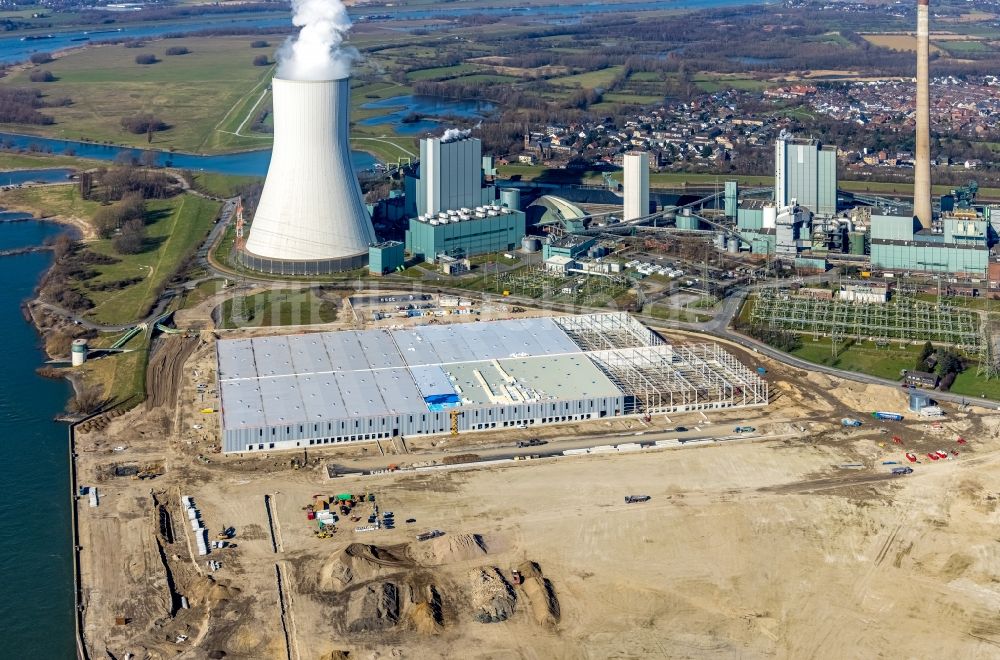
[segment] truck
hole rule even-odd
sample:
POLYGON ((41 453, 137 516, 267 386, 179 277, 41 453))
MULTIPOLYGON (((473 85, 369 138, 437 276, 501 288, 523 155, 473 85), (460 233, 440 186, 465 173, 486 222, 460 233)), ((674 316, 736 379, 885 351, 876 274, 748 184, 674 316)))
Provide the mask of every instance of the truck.
POLYGON ((841 421, 842 426, 847 427, 858 427, 862 426, 862 422, 860 420, 852 418, 843 418, 841 421))
POLYGON ((753 433, 756 429, 751 426, 738 426, 734 428, 734 432, 739 434, 744 433, 753 433))
POLYGON ((879 420, 888 421, 901 421, 904 419, 903 415, 897 413, 876 411, 872 413, 872 417, 879 420))
POLYGON ((648 501, 652 498, 647 495, 630 495, 625 497, 625 503, 640 503, 648 501))
POLYGON ((427 532, 421 533, 416 535, 416 541, 425 541, 433 539, 444 535, 444 532, 440 530, 432 530, 427 532))
POLYGON ((910 467, 905 466, 901 467, 896 467, 892 468, 891 473, 893 475, 899 476, 909 474, 913 472, 913 469, 910 467))

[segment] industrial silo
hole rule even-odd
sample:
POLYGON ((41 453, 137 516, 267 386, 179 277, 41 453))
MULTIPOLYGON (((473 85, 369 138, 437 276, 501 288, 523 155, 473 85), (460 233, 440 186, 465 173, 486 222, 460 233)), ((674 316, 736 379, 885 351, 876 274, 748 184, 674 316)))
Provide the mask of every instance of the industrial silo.
POLYGON ((525 252, 532 253, 538 252, 541 248, 541 238, 530 236, 525 236, 522 240, 522 248, 525 252))
POLYGON ((500 190, 500 205, 510 209, 519 211, 521 210, 520 203, 520 190, 516 188, 504 188, 500 190))
POLYGON ((245 248, 238 257, 248 268, 276 274, 319 274, 356 268, 366 264, 369 245, 376 242, 375 233, 353 168, 349 146, 350 80, 346 77, 334 80, 313 81, 273 79, 274 144, 267 176, 245 248))
POLYGON ((73 340, 71 347, 71 365, 74 367, 80 366, 86 362, 88 350, 88 343, 86 339, 80 338, 73 340))

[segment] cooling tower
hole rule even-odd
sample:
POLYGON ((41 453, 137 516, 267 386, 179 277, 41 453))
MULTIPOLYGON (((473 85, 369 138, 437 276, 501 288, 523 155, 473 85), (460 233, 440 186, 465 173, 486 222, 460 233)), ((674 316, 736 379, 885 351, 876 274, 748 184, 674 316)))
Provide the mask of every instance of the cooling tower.
POLYGON ((240 253, 240 261, 251 269, 278 274, 319 274, 356 268, 366 264, 369 245, 375 242, 375 235, 352 164, 348 138, 350 105, 349 78, 325 81, 295 81, 276 78, 272 81, 274 128, 273 151, 264 187, 250 230, 245 250, 240 253))
POLYGON ((914 213, 923 228, 930 229, 932 218, 929 143, 929 35, 928 0, 917 0, 917 67, 916 90, 916 124, 914 169, 914 213))

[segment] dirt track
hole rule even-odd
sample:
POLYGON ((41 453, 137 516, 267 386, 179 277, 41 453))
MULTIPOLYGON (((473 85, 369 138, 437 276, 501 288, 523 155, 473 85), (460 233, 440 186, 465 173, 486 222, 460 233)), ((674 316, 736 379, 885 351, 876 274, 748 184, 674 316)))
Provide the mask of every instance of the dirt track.
POLYGON ((147 368, 146 385, 148 395, 145 404, 147 411, 163 406, 173 410, 177 403, 177 397, 180 390, 180 381, 184 364, 200 343, 200 339, 177 336, 162 336, 154 345, 147 368))

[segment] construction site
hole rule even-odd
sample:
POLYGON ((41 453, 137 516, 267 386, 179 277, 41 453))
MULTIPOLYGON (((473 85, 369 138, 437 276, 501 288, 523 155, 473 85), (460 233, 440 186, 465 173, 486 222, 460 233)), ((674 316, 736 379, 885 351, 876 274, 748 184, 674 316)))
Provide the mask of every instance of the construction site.
MULTIPOLYGON (((230 453, 223 452, 216 344, 234 340, 270 351, 272 360, 249 368, 278 364, 282 345, 294 365, 304 353, 288 341, 377 341, 342 320, 301 335, 281 336, 266 328, 202 332, 200 336, 164 336, 153 346, 149 404, 78 427, 76 436, 82 636, 92 657, 316 659, 410 655, 417 657, 842 657, 841 645, 828 643, 846 629, 867 649, 911 657, 959 652, 963 657, 991 657, 999 643, 991 540, 999 494, 990 485, 1000 467, 1000 420, 995 411, 943 403, 943 419, 871 420, 870 410, 904 410, 906 395, 897 388, 857 383, 797 369, 733 345, 705 341, 704 336, 650 329, 625 316, 523 317, 521 324, 443 323, 395 329, 399 373, 443 365, 464 410, 514 406, 489 402, 477 371, 494 397, 513 397, 530 382, 512 363, 552 359, 536 392, 570 379, 572 391, 600 387, 628 394, 633 414, 591 419, 451 430, 450 407, 441 408, 443 432, 230 453), (768 405, 698 405, 709 391, 731 404, 756 392, 768 405), (760 379, 741 384, 723 369, 760 379), (845 416, 868 420, 855 428, 841 425, 845 416), (912 474, 893 476, 897 464, 912 465, 912 474), (432 329, 449 336, 415 338, 432 329), (483 359, 464 363, 463 351, 483 359)), ((369 348, 351 353, 363 375, 387 353, 369 348)), ((393 393, 385 374, 377 376, 378 392, 393 393)))

